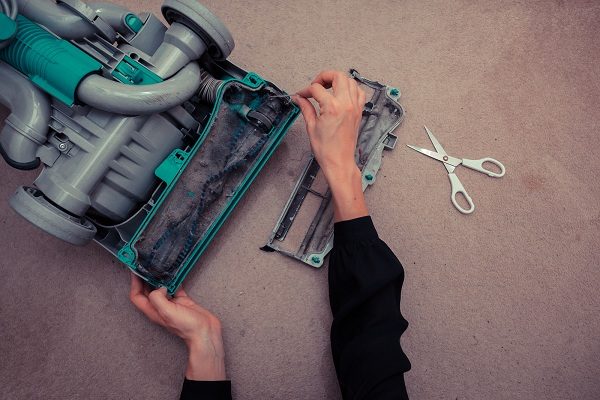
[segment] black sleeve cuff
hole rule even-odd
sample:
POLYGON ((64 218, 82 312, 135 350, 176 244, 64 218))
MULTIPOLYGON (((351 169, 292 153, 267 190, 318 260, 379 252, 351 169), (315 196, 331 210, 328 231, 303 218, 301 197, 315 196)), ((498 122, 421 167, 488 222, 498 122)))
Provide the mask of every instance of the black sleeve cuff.
POLYGON ((341 245, 348 243, 365 240, 378 239, 378 235, 370 216, 367 216, 354 219, 338 222, 334 224, 334 245, 341 245))
POLYGON ((200 399, 207 400, 232 400, 231 391, 231 381, 194 381, 185 379, 181 393, 180 400, 196 400, 200 399))

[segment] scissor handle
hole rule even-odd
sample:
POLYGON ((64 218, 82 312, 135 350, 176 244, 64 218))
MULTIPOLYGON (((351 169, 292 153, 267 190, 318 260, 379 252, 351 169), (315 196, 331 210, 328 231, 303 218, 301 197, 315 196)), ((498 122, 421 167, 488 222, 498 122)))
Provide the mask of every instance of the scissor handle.
POLYGON ((473 212, 475 208, 473 201, 464 188, 458 177, 453 173, 448 174, 451 184, 451 191, 452 189, 451 198, 452 202, 459 211, 464 214, 469 214, 473 212), (465 198, 470 208, 466 209, 462 208, 456 199, 457 194, 462 194, 465 198))
POLYGON ((499 178, 505 175, 505 166, 497 160, 487 157, 478 160, 464 159, 462 161, 462 165, 466 167, 486 174, 491 177, 499 178), (485 162, 489 162, 495 165, 500 168, 501 172, 499 173, 486 169, 483 165, 485 162))

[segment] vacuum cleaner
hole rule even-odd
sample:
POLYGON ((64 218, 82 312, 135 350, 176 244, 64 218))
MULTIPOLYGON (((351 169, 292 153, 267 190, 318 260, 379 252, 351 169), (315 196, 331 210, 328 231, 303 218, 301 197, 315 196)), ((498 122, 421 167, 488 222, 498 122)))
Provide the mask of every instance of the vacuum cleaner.
POLYGON ((226 60, 234 48, 234 40, 223 22, 195 0, 165 0, 161 10, 166 24, 152 13, 136 13, 116 4, 73 0, 0 0, 0 104, 10 112, 0 133, 0 154, 9 165, 19 170, 42 170, 32 186, 19 187, 10 200, 11 207, 26 220, 53 236, 80 247, 94 240, 152 286, 163 287, 174 293, 280 143, 300 111, 285 92, 254 73, 245 71, 226 60))

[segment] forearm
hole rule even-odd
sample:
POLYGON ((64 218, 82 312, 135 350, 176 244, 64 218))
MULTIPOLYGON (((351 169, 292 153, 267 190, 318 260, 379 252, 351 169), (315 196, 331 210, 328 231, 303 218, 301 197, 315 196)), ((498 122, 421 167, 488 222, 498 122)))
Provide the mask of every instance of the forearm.
POLYGON ((231 382, 226 380, 224 357, 221 346, 215 346, 210 343, 204 343, 204 347, 200 344, 188 344, 189 354, 188 363, 181 395, 179 400, 189 400, 202 398, 208 400, 231 400, 231 382), (211 348, 211 352, 206 350, 211 348))
POLYGON ((329 264, 329 282, 331 307, 334 318, 331 333, 333 359, 344 398, 363 399, 395 398, 400 399, 407 399, 402 374, 410 369, 410 364, 399 343, 399 338, 408 325, 400 312, 399 305, 404 272, 401 264, 386 244, 380 240, 370 218, 366 217, 335 223, 334 245, 329 264), (394 389, 385 396, 377 395, 388 391, 390 387, 394 389))
POLYGON ((365 216, 369 214, 362 188, 362 181, 361 174, 357 166, 353 163, 352 165, 344 166, 337 168, 327 168, 323 170, 330 187, 332 193, 334 208, 334 216, 335 222, 343 221, 357 218, 365 216))
POLYGON ((222 381, 226 379, 224 355, 220 354, 214 355, 215 354, 207 355, 205 350, 201 348, 195 348, 190 345, 188 361, 185 377, 189 380, 200 381, 222 381))

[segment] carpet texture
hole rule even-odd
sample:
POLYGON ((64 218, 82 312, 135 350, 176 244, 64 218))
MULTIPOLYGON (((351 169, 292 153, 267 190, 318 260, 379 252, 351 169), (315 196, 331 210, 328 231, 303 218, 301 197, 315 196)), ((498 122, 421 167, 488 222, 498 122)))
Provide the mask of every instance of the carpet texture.
MULTIPOLYGON (((299 90, 320 70, 356 68, 362 75, 401 87, 407 116, 400 129, 397 149, 386 154, 378 181, 367 197, 378 232, 402 261, 407 272, 401 308, 410 325, 401 342, 414 367, 405 377, 411 399, 597 399, 600 392, 600 269, 600 168, 596 151, 600 146, 600 2, 592 1, 326 1, 207 1, 203 3, 226 22, 238 44, 230 59, 245 69, 255 71, 290 91, 299 90), (405 143, 433 149, 422 127, 425 123, 436 135, 450 155, 469 158, 494 157, 506 164, 506 176, 499 180, 459 167, 456 172, 478 208, 470 217, 459 214, 450 203, 450 185, 443 166, 405 147, 405 143)), ((187 357, 183 343, 144 318, 128 301, 129 273, 96 244, 78 249, 40 232, 9 209, 8 198, 18 185, 30 185, 38 172, 19 172, 0 164, 0 274, 0 399, 176 399, 179 393, 187 357)), ((236 399, 340 399, 327 338, 331 320, 327 296, 327 269, 313 270, 283 257, 258 251, 268 236, 310 151, 304 127, 299 120, 185 283, 189 293, 223 320, 228 372, 236 399)), ((122 2, 133 9, 159 11, 159 0, 122 2)))

